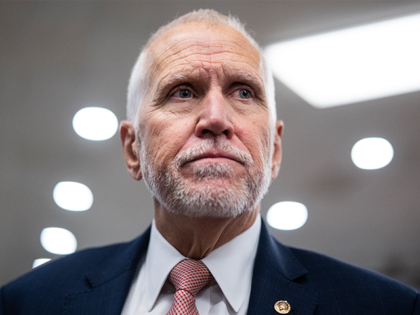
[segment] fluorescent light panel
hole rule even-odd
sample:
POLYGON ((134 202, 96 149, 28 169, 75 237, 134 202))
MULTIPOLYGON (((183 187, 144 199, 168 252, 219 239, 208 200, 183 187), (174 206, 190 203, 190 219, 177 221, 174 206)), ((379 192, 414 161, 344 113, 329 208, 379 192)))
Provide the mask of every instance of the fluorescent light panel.
POLYGON ((420 90, 420 14, 410 16, 322 34, 271 45, 266 48, 266 57, 275 77, 280 80, 310 104, 316 107, 323 108, 342 105, 417 91, 420 90))

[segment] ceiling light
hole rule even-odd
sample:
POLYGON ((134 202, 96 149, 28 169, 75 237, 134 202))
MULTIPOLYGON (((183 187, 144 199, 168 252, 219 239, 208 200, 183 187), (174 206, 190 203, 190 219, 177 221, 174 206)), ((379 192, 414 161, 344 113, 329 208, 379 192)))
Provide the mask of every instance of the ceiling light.
POLYGON ((51 227, 42 229, 40 240, 41 238, 41 243, 45 250, 52 253, 62 255, 74 253, 77 247, 77 242, 75 236, 69 231, 65 229, 56 227, 51 227))
POLYGON ((32 268, 34 269, 35 268, 51 260, 52 259, 44 258, 39 258, 41 259, 36 259, 34 260, 32 268))
POLYGON ((116 132, 118 128, 118 121, 114 113, 108 109, 97 107, 87 107, 78 111, 75 115, 73 119, 73 127, 76 133, 83 138, 96 141, 105 140, 111 138, 116 132))
POLYGON ((267 216, 267 221, 270 226, 276 229, 285 230, 293 230, 297 229, 301 227, 305 224, 307 220, 308 214, 307 208, 303 204, 296 202, 289 201, 285 201, 274 204, 268 211, 267 216))
POLYGON ((420 14, 390 20, 288 41, 268 46, 265 51, 268 62, 275 76, 310 104, 320 108, 342 105, 411 92, 420 90, 420 14))
POLYGON ((62 208, 66 210, 75 211, 83 211, 87 210, 92 206, 93 200, 93 195, 90 189, 86 186, 80 183, 74 182, 67 181, 63 182, 59 182, 55 187, 53 191, 53 198, 57 205, 62 208))
POLYGON ((356 166, 362 169, 378 169, 384 167, 390 163, 393 157, 394 152, 391 144, 385 139, 381 138, 372 137, 360 140, 354 145, 351 152, 351 156, 352 160, 356 166))

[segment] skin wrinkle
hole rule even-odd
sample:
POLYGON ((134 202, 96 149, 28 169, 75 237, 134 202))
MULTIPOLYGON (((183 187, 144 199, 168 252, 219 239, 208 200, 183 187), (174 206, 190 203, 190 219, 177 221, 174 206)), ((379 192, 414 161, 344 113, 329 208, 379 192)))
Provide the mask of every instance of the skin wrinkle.
MULTIPOLYGON (((181 184, 178 178, 173 179, 167 178, 166 181, 166 187, 180 186, 181 184), (176 183, 175 185, 174 180, 176 183)), ((185 200, 184 191, 178 191, 178 194, 175 194, 175 198, 180 201, 185 200)), ((208 203, 208 207, 212 208, 219 203, 211 198, 215 198, 210 196, 208 203)), ((210 195, 213 193, 208 189, 212 188, 206 185, 205 185, 201 188, 205 195, 210 195)), ((156 160, 160 160, 159 157, 159 152, 157 157, 156 155, 154 162, 150 161, 147 165, 163 165, 157 162, 156 160)), ((168 210, 172 209, 171 205, 174 201, 165 204, 165 200, 161 199, 160 202, 163 203, 168 210)), ((226 194, 230 193, 223 188, 217 193, 213 192, 214 195, 226 194)), ((149 177, 146 175, 154 171, 150 167, 148 170, 147 167, 144 171, 145 175, 145 179, 149 177)), ((172 172, 162 169, 158 174, 171 174, 172 172)), ((197 196, 203 197, 203 194, 198 194, 200 195, 193 196, 190 195, 189 199, 197 200, 197 196)), ((258 185, 252 185, 248 187, 253 188, 257 186, 265 186, 258 183, 258 185)), ((241 208, 245 206, 244 202, 240 202, 240 206, 241 208)), ((207 212, 201 211, 200 215, 203 215, 207 212)), ((155 188, 157 188, 160 186, 156 183, 155 188)), ((183 205, 184 210, 187 208, 186 205, 183 205)), ((147 161, 147 157, 144 153, 145 160, 147 161)), ((153 186, 153 180, 150 180, 150 182, 153 186)), ((227 208, 226 204, 221 208, 227 208)), ((168 193, 162 193, 165 195, 169 194, 168 193)), ((232 213, 232 210, 228 211, 232 213)), ((156 189, 151 189, 152 191, 156 189)), ((260 198, 256 198, 257 200, 260 198)))
MULTIPOLYGON (((177 77, 182 78, 193 78, 195 77, 188 74, 190 68, 197 72, 196 67, 190 61, 189 64, 190 67, 185 66, 186 62, 180 65, 176 65, 171 68, 167 68, 164 74, 157 80, 159 81, 158 86, 158 90, 161 90, 160 86, 162 85, 164 86, 168 85, 167 81, 171 82, 172 80, 176 80, 177 77)), ((248 83, 251 83, 257 87, 259 91, 263 94, 264 89, 262 88, 263 82, 260 76, 255 76, 255 74, 251 73, 241 70, 240 71, 241 67, 235 67, 238 71, 235 76, 241 78, 248 83)), ((226 71, 224 63, 220 62, 223 72, 229 72, 226 71)), ((220 64, 215 62, 201 61, 202 63, 207 62, 210 64, 220 64)), ((205 69, 204 65, 198 68, 205 69)), ((231 71, 232 69, 226 69, 231 71)))
MULTIPOLYGON (((190 194, 186 197, 183 190, 179 190, 172 196, 176 199, 168 203, 167 200, 162 199, 155 193, 155 197, 169 210, 174 209, 173 205, 177 199, 180 202, 188 200, 194 204, 204 197, 204 195, 210 196, 208 199, 206 208, 210 210, 205 211, 202 207, 200 212, 193 215, 206 215, 207 211, 214 212, 216 206, 220 210, 229 210, 224 212, 225 214, 218 214, 222 216, 229 215, 233 215, 233 213, 238 213, 234 216, 241 214, 242 210, 237 210, 233 211, 233 208, 229 208, 225 202, 222 207, 218 206, 220 201, 213 199, 212 194, 214 196, 225 195, 229 195, 230 191, 226 191, 224 187, 220 189, 216 192, 214 188, 204 184, 201 189, 202 194, 198 194, 198 191, 192 195, 190 194)), ((182 185, 179 177, 172 178, 168 177, 170 174, 177 173, 162 169, 158 174, 166 174, 165 187, 178 187, 182 185)), ((144 172, 146 177, 150 180, 145 182, 151 185, 149 187, 152 192, 160 187, 164 190, 166 190, 162 187, 150 178, 149 178, 148 174, 152 173, 156 174, 156 171, 150 168, 145 168, 144 172)), ((250 201, 250 197, 247 194, 243 197, 248 200, 248 202, 240 201, 237 207, 243 208, 250 201)), ((184 213, 190 213, 187 215, 191 215, 193 210, 187 211, 189 207, 185 203, 182 207, 184 213)), ((255 189, 260 186, 266 186, 260 183, 256 184, 248 185, 249 188, 255 189)), ((154 161, 149 161, 146 165, 163 165, 154 161)), ((160 195, 164 195, 168 196, 169 192, 161 191, 160 195)), ((260 200, 253 194, 253 199, 260 200)), ((147 162, 147 155, 144 154, 145 159, 147 162)), ((249 177, 248 178, 248 182, 252 182, 249 177)), ((193 208, 197 208, 196 204, 193 208)), ((175 207, 179 209, 179 206, 175 207)), ((238 189, 238 187, 234 186, 238 189)))
MULTIPOLYGON (((137 61, 130 80, 128 94, 127 117, 137 124, 138 111, 143 100, 150 81, 151 67, 154 65, 152 55, 148 49, 153 45, 157 45, 158 39, 164 38, 166 43, 170 39, 169 32, 172 30, 174 36, 181 34, 179 27, 188 25, 201 26, 205 25, 205 30, 210 30, 214 33, 219 35, 223 38, 218 41, 226 40, 226 42, 231 42, 229 37, 224 32, 224 28, 228 28, 233 29, 240 33, 245 39, 230 44, 235 45, 239 45, 245 49, 240 50, 240 54, 247 48, 247 44, 251 44, 253 47, 252 54, 255 54, 256 61, 259 57, 259 73, 262 74, 266 90, 268 94, 270 113, 274 123, 276 115, 274 95, 274 82, 264 59, 260 54, 262 50, 251 36, 245 30, 244 25, 234 18, 220 15, 215 12, 199 12, 186 15, 174 21, 159 29, 148 41, 137 61), (178 31, 173 31, 176 27, 178 31)), ((245 56, 251 57, 249 48, 245 56)), ((161 49, 166 49, 163 45, 161 49)))
MULTIPOLYGON (((175 42, 173 46, 169 47, 156 56, 157 67, 159 68, 159 59, 164 60, 168 58, 176 59, 181 58, 188 57, 188 51, 193 47, 195 51, 197 47, 202 47, 202 50, 199 49, 197 52, 203 55, 214 56, 225 53, 230 53, 235 50, 229 46, 223 45, 227 43, 232 44, 230 41, 224 40, 219 40, 220 44, 214 44, 212 41, 212 48, 220 47, 220 50, 218 51, 209 52, 207 43, 205 44, 200 44, 198 40, 191 39, 191 43, 179 42, 175 42), (178 50, 177 46, 181 46, 178 50), (181 45, 187 45, 184 47, 181 45), (164 56, 167 55, 167 57, 164 56)), ((252 58, 248 57, 248 54, 239 53, 239 55, 253 62, 252 58)), ((239 46, 239 50, 242 51, 246 50, 245 46, 233 43, 233 45, 239 46)))
MULTIPOLYGON (((188 52, 189 48, 191 49, 191 47, 182 50, 180 47, 180 51, 174 51, 174 49, 166 49, 165 52, 161 53, 159 56, 155 57, 155 67, 158 69, 163 68, 161 69, 166 69, 167 67, 166 63, 171 64, 174 59, 180 58, 184 58, 190 57, 191 53, 188 52), (183 55, 181 57, 176 55, 181 54, 182 51, 183 55), (165 54, 166 50, 169 53, 165 54)), ((212 58, 216 55, 220 53, 221 54, 224 52, 232 50, 233 49, 226 49, 219 52, 211 52, 206 53, 212 58)), ((190 46, 207 47, 209 44, 203 45, 199 45, 196 40, 190 40, 195 44, 190 46)), ((182 46, 183 42, 175 42, 174 47, 178 46, 182 46)), ((242 54, 242 57, 248 59, 244 62, 249 61, 248 54, 242 54)), ((232 59, 238 62, 237 53, 232 59)), ((259 79, 262 83, 263 81, 262 79, 258 72, 259 79)), ((197 52, 202 55, 205 53, 202 51, 197 52)), ((212 44, 212 48, 219 46, 212 44)), ((224 60, 231 59, 224 56, 224 60)), ((245 48, 241 45, 238 45, 242 48, 245 48)), ((213 59, 209 61, 214 62, 213 59)), ((201 50, 205 50, 204 48, 201 50)))
MULTIPOLYGON (((227 61, 231 61, 235 60, 238 61, 238 56, 229 58, 230 56, 225 54, 227 53, 231 53, 228 51, 219 51, 221 52, 213 53, 208 53, 196 52, 188 54, 183 55, 185 56, 179 56, 182 58, 188 58, 197 53, 201 55, 201 57, 206 57, 218 59, 219 58, 215 58, 219 55, 221 56, 224 55, 223 60, 227 61)), ((166 58, 161 57, 162 61, 161 62, 157 61, 157 68, 158 70, 166 68, 168 64, 170 64, 173 60, 178 59, 173 56, 174 55, 170 55, 166 58)), ((244 63, 249 62, 249 57, 248 59, 246 55, 241 56, 246 58, 246 60, 242 61, 244 63)))
MULTIPOLYGON (((234 61, 238 62, 238 55, 247 60, 243 62, 250 62, 254 63, 254 60, 248 55, 254 56, 258 56, 258 70, 261 62, 258 51, 253 47, 252 54, 248 53, 250 52, 245 45, 241 45, 237 43, 232 43, 232 41, 217 39, 212 38, 204 44, 199 44, 197 39, 189 39, 182 41, 180 40, 185 39, 185 34, 176 34, 175 30, 171 30, 168 35, 163 38, 162 42, 169 47, 159 54, 156 54, 156 51, 162 51, 161 45, 151 45, 150 50, 152 51, 154 46, 157 46, 155 50, 155 60, 154 64, 156 69, 154 70, 166 69, 167 65, 172 63, 174 59, 185 58, 189 57, 189 51, 193 47, 199 55, 206 55, 206 50, 208 55, 212 58, 225 52, 236 51, 235 56, 228 61, 234 61), (214 47, 227 47, 230 49, 225 49, 221 51, 210 51, 209 53, 208 42, 211 41, 213 50, 214 50, 214 47), (171 38, 172 45, 168 43, 171 33, 176 35, 171 38), (236 50, 232 47, 229 45, 240 46, 236 50), (204 47, 201 49, 196 50, 197 47, 204 47), (248 54, 242 53, 242 52, 247 50, 248 54), (217 42, 221 42, 221 44, 217 46, 217 42), (174 49, 179 46, 178 50, 174 49), (231 44, 226 46, 226 43, 231 44), (167 64, 163 63, 166 61, 167 64)), ((224 56, 225 61, 228 56, 224 56)), ((262 78, 260 77, 261 82, 263 82, 262 78)), ((189 23, 184 26, 190 25, 189 23)))
MULTIPOLYGON (((169 74, 165 76, 166 80, 160 80, 154 99, 152 101, 155 106, 161 105, 165 100, 165 95, 171 91, 172 86, 176 86, 182 82, 189 82, 198 81, 198 77, 197 79, 196 76, 192 76, 186 73, 180 73, 178 72, 174 75, 169 74)), ((261 88, 258 83, 254 84, 255 82, 254 77, 245 73, 239 70, 236 78, 245 83, 245 85, 250 85, 253 89, 253 93, 255 98, 261 106, 267 107, 266 102, 264 102, 264 89, 261 88), (247 84, 246 81, 253 81, 247 84), (263 97, 260 96, 262 93, 263 97)), ((193 88, 194 90, 194 83, 193 88)))
MULTIPOLYGON (((189 106, 184 107, 182 103, 176 104, 171 104, 168 108, 168 106, 164 107, 164 114, 160 113, 160 115, 167 115, 171 114, 174 115, 178 115, 197 112, 202 110, 203 106, 207 105, 206 104, 207 100, 206 98, 195 99, 189 106)), ((241 116, 254 115, 258 114, 261 110, 257 108, 254 108, 250 106, 248 108, 247 104, 237 104, 232 106, 233 108, 228 109, 229 112, 236 113, 241 116)), ((232 123, 234 123, 238 120, 234 117, 233 118, 232 123)), ((153 111, 157 111, 161 108, 154 108, 153 111)), ((225 101, 224 95, 219 96, 225 101)), ((230 114, 230 116, 234 116, 233 114, 230 114)), ((159 106, 165 106, 164 104, 159 106)))
MULTIPOLYGON (((153 59, 160 64, 153 66, 149 89, 138 114, 139 123, 135 133, 140 169, 130 174, 141 174, 155 201, 155 219, 158 230, 178 251, 187 257, 198 259, 204 257, 213 250, 241 233, 252 225, 260 209, 260 202, 276 173, 272 173, 272 160, 275 150, 275 138, 271 121, 270 110, 266 103, 264 83, 260 69, 261 59, 256 50, 240 33, 227 26, 220 27, 215 31, 209 29, 203 33, 200 24, 195 24, 193 28, 187 28, 183 25, 172 30, 174 34, 180 33, 187 43, 168 35, 158 37, 150 47, 150 52, 165 52, 153 59), (208 159, 191 160, 201 149, 205 152, 210 148, 233 155, 234 159, 216 159, 214 163, 208 159), (190 86, 194 98, 182 99, 173 94, 176 86, 190 86), (165 56, 173 52, 166 45, 173 47, 175 38, 178 48, 188 47, 189 53, 165 56), (249 99, 241 99, 237 91, 248 86, 253 96, 249 99), (191 38, 199 45, 186 46, 191 38), (225 47, 219 46, 222 42, 218 36, 222 36, 225 47)), ((281 133, 281 125, 276 133, 281 133)))

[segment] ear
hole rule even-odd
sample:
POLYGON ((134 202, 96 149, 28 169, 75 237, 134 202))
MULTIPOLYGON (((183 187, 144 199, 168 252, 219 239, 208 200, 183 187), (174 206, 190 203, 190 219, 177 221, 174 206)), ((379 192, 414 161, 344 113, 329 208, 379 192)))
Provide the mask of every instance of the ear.
POLYGON ((272 170, 271 179, 274 180, 277 176, 280 169, 280 166, 282 158, 282 150, 281 139, 284 127, 283 121, 276 121, 275 133, 274 138, 274 150, 272 160, 272 170))
POLYGON ((122 145, 125 160, 129 174, 136 180, 138 181, 142 179, 142 174, 140 165, 140 161, 138 149, 138 143, 136 139, 135 129, 130 121, 122 121, 120 125, 120 137, 122 145))

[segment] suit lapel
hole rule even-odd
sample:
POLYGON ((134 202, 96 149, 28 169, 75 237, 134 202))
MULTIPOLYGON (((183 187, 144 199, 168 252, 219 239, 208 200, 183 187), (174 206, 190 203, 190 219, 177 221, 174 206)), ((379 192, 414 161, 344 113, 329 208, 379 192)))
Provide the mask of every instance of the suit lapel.
POLYGON ((261 232, 257 254, 254 267, 250 300, 248 310, 248 315, 270 314, 279 315, 274 308, 275 303, 280 300, 287 301, 291 307, 291 314, 308 315, 313 314, 316 306, 317 296, 314 292, 305 288, 301 285, 297 283, 297 279, 304 277, 307 272, 305 268, 300 264, 288 248, 275 241, 274 238, 269 235, 264 223, 262 223, 261 232))
MULTIPOLYGON (((254 267, 250 300, 248 310, 248 315, 272 314, 278 315, 274 308, 274 304, 280 300, 287 301, 291 306, 292 311, 300 315, 312 315, 316 306, 317 296, 314 292, 295 282, 304 278, 307 271, 297 260, 288 248, 275 241, 268 233, 264 223, 261 227, 260 240, 254 267)), ((146 232, 133 242, 127 244, 110 254, 109 258, 104 260, 86 273, 86 290, 72 293, 65 296, 64 315, 116 315, 121 313, 123 307, 140 260, 146 251, 149 242, 150 232, 150 227, 146 232)))
POLYGON ((123 307, 140 260, 147 250, 150 236, 150 226, 141 236, 134 241, 120 247, 115 251, 110 254, 109 258, 104 260, 86 273, 86 290, 72 293, 67 295, 65 300, 64 311, 64 315, 89 315, 93 314, 104 315, 116 315, 121 313, 123 307))

